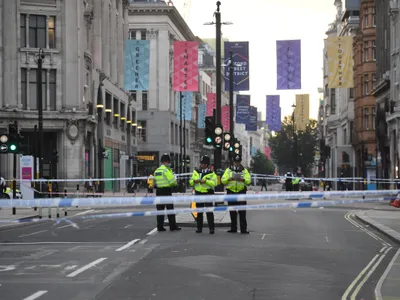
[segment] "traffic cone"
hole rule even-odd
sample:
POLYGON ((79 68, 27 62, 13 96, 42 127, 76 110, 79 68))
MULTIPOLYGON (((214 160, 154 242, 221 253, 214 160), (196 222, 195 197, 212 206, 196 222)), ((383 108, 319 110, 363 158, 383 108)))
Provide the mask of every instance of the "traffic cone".
POLYGON ((400 194, 397 194, 397 195, 394 201, 389 204, 392 206, 398 208, 400 208, 400 194))

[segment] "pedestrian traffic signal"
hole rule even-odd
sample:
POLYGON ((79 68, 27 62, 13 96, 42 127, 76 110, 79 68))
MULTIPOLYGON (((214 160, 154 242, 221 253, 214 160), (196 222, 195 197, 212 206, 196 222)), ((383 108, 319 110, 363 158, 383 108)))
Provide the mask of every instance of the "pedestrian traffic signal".
POLYGON ((18 131, 18 124, 15 122, 9 124, 8 143, 8 153, 19 153, 20 141, 20 137, 18 131))
POLYGON ((223 134, 224 138, 224 150, 229 151, 231 147, 232 138, 230 133, 226 132, 223 134))
POLYGON ((205 145, 213 145, 213 139, 214 133, 213 135, 214 129, 214 117, 210 116, 209 116, 205 118, 205 145))
POLYGON ((215 148, 221 148, 223 144, 223 126, 220 124, 216 124, 214 128, 214 144, 215 148))

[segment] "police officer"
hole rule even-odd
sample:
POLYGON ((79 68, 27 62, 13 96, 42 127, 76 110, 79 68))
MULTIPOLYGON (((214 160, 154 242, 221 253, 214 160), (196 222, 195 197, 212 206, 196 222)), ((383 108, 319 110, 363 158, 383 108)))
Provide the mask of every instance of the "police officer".
MULTIPOLYGON (((235 155, 233 159, 233 165, 229 168, 226 169, 221 179, 221 181, 225 186, 226 184, 227 194, 246 194, 247 187, 251 182, 251 178, 250 174, 248 170, 242 166, 241 162, 242 160, 240 155, 235 155)), ((240 230, 242 234, 250 234, 247 230, 246 210, 239 210, 240 226, 240 230)), ((237 211, 230 211, 231 225, 231 229, 227 231, 230 233, 237 233, 237 211)), ((228 200, 228 205, 246 205, 246 201, 234 202, 229 202, 228 200)))
MULTIPOLYGON (((217 176, 214 172, 209 169, 210 162, 210 158, 206 155, 201 157, 200 166, 200 170, 194 170, 191 178, 189 182, 190 186, 194 187, 196 195, 210 195, 214 194, 214 189, 217 184, 217 176)), ((214 220, 214 216, 213 212, 206 212, 207 220, 210 234, 214 234, 215 228, 214 220)), ((196 233, 201 233, 203 226, 203 213, 197 213, 197 229, 196 233)), ((212 207, 214 203, 210 202, 211 203, 196 203, 196 208, 208 207, 212 207)))
MULTIPOLYGON (((156 196, 171 196, 173 187, 177 186, 177 182, 175 177, 170 167, 171 165, 171 160, 169 154, 164 154, 161 158, 161 165, 154 173, 154 180, 156 188, 156 196)), ((177 227, 175 215, 168 214, 168 219, 171 232, 181 230, 181 228, 177 227)), ((163 227, 164 219, 164 215, 157 215, 157 231, 165 231, 167 230, 163 227)), ((157 204, 156 206, 157 210, 164 210, 165 208, 168 210, 174 209, 174 204, 157 204)))

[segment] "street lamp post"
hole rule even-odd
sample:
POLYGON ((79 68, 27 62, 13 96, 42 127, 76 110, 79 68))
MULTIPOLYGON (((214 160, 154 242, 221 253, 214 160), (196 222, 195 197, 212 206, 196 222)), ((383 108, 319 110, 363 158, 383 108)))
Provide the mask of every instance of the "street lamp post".
POLYGON ((294 177, 297 172, 298 163, 297 158, 297 135, 295 127, 295 110, 296 106, 294 103, 292 106, 294 110, 293 111, 292 119, 293 127, 293 148, 294 164, 294 168, 293 170, 294 174, 293 173, 294 177))
POLYGON ((230 134, 232 139, 234 135, 234 120, 233 122, 234 111, 233 107, 234 107, 233 99, 234 79, 233 73, 234 69, 233 57, 233 53, 234 52, 230 51, 230 55, 229 74, 229 97, 230 117, 230 134))
MULTIPOLYGON (((40 48, 38 54, 38 58, 37 81, 37 96, 38 118, 38 147, 39 169, 39 178, 43 178, 43 152, 42 154, 43 148, 43 104, 42 77, 42 66, 44 57, 44 52, 42 48, 40 48)), ((40 182, 40 192, 42 189, 42 182, 40 182)))
MULTIPOLYGON (((216 120, 216 124, 221 124, 221 93, 221 17, 220 8, 221 2, 217 0, 216 6, 217 4, 217 11, 215 12, 216 26, 216 120)), ((215 148, 214 153, 214 165, 216 170, 221 169, 221 164, 222 148, 215 148)))

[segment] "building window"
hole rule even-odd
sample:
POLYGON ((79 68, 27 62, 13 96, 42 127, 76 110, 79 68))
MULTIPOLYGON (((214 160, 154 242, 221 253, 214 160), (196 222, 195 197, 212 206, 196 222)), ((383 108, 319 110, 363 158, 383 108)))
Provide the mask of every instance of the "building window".
POLYGON ((373 61, 376 61, 376 41, 373 41, 373 61))
POLYGON ((376 88, 377 80, 376 74, 374 71, 373 76, 373 88, 376 88))
POLYGON ((349 125, 350 132, 350 136, 349 141, 351 145, 353 141, 353 135, 354 121, 350 121, 350 127, 349 125))
POLYGON ((119 101, 118 99, 114 97, 113 100, 113 117, 114 115, 113 122, 113 127, 117 129, 118 129, 118 125, 120 117, 119 106, 119 101))
POLYGON ((369 90, 370 92, 369 85, 369 75, 367 74, 364 75, 364 80, 363 84, 364 88, 363 95, 369 95, 369 90))
MULTIPOLYGON (((37 69, 30 69, 29 71, 26 69, 21 69, 21 90, 22 88, 21 97, 21 102, 24 106, 24 109, 27 109, 29 107, 30 110, 38 110, 37 99, 37 69), (28 100, 28 94, 29 96, 29 103, 28 100)), ((47 93, 46 86, 47 81, 46 70, 42 70, 42 104, 43 110, 47 110, 47 96, 46 98, 47 93)))
POLYGON ((147 111, 148 107, 148 94, 147 92, 143 92, 142 95, 142 109, 143 111, 147 111))
POLYGON ((376 123, 375 125, 376 119, 376 107, 373 107, 372 116, 372 127, 375 131, 376 126, 375 128, 376 123))
POLYGON ((147 125, 147 121, 138 121, 138 127, 139 135, 139 139, 144 142, 148 141, 147 140, 146 133, 147 125))
POLYGON ((368 54, 369 50, 368 43, 370 42, 366 41, 364 43, 363 61, 366 62, 369 60, 369 56, 368 54))
POLYGON ((132 98, 132 100, 136 102, 137 100, 137 92, 134 90, 129 90, 129 93, 132 98))
POLYGON ((336 114, 336 92, 335 88, 331 88, 333 89, 330 89, 331 95, 330 99, 331 105, 331 113, 329 114, 334 115, 336 114))
POLYGON ((54 50, 56 42, 55 41, 55 18, 54 16, 50 16, 48 19, 48 36, 49 48, 54 50))
MULTIPOLYGON (((134 110, 132 110, 131 114, 131 118, 132 120, 131 119, 132 124, 136 124, 136 111, 134 110)), ((136 133, 137 125, 133 126, 132 127, 132 134, 135 138, 136 137, 136 133)))
POLYGON ((27 16, 26 14, 20 14, 20 43, 21 47, 38 48, 48 48, 52 49, 56 48, 55 30, 56 19, 54 16, 36 15, 29 15, 28 20, 28 24, 26 24, 27 16), (29 28, 28 33, 28 41, 26 39, 26 30, 27 26, 29 28), (29 45, 26 43, 29 41, 29 45))
POLYGON ((125 125, 126 115, 125 108, 125 104, 126 103, 120 102, 120 130, 124 132, 125 132, 125 125))
POLYGON ((140 32, 141 36, 141 40, 146 40, 147 38, 146 30, 141 30, 140 32))
POLYGON ((354 99, 354 88, 350 88, 349 91, 349 97, 350 99, 354 99))
POLYGON ((343 129, 343 145, 347 145, 347 129, 343 129))
POLYGON ((25 14, 21 14, 20 17, 20 47, 26 47, 26 16, 25 14))
POLYGON ((369 12, 368 8, 365 8, 364 11, 364 26, 366 29, 369 25, 369 12))
POLYGON ((367 107, 366 106, 363 110, 363 129, 368 130, 369 128, 369 108, 367 107))
POLYGON ((46 16, 33 15, 29 15, 29 47, 34 48, 46 48, 46 16))
POLYGON ((376 12, 375 7, 373 7, 372 18, 372 23, 373 27, 376 27, 376 12))
POLYGON ((147 38, 147 31, 143 29, 144 30, 138 30, 134 29, 136 30, 130 30, 129 33, 129 39, 138 40, 146 40, 147 38))
POLYGON ((56 84, 57 70, 53 69, 51 69, 49 75, 49 86, 50 104, 50 110, 55 111, 56 109, 56 84))

